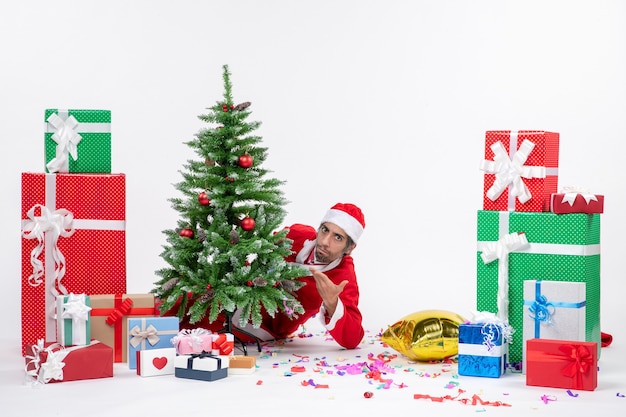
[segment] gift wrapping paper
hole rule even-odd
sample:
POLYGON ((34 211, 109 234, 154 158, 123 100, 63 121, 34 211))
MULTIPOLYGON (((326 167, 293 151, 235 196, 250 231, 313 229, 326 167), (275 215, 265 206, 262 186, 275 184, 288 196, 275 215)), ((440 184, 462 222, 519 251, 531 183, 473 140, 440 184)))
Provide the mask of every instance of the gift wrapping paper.
POLYGON ((136 351, 136 357, 137 365, 136 370, 138 375, 145 377, 153 376, 172 375, 175 368, 174 363, 176 355, 176 351, 175 348, 159 348, 161 349, 143 350, 136 351))
POLYGON ((244 355, 231 355, 227 358, 229 358, 228 371, 228 375, 248 375, 254 373, 256 369, 256 357, 252 356, 244 355))
POLYGON ((45 168, 47 173, 111 173, 111 112, 107 110, 58 109, 45 109, 45 123, 44 141, 45 161, 45 168))
POLYGON ((148 350, 173 347, 171 341, 172 338, 179 333, 179 317, 148 317, 146 318, 127 318, 128 324, 127 325, 128 361, 129 369, 136 369, 137 364, 136 359, 136 352, 139 350, 148 350))
POLYGON ((60 382, 113 377, 113 365, 111 348, 97 340, 91 340, 91 344, 69 347, 65 347, 57 343, 48 343, 41 339, 36 343, 29 346, 25 355, 26 367, 26 374, 38 383, 60 382))
POLYGON ((523 359, 522 370, 525 374, 526 354, 526 340, 533 338, 564 340, 585 341, 586 335, 585 321, 586 317, 586 284, 582 282, 571 282, 528 280, 523 283, 524 292, 523 337, 523 359))
POLYGON ((91 337, 90 326, 90 298, 84 294, 75 294, 71 293, 68 295, 61 295, 57 297, 56 312, 57 310, 57 342, 65 346, 78 345, 86 345, 90 344, 91 337))
POLYGON ((551 202, 550 206, 553 213, 560 214, 583 213, 590 214, 598 213, 599 214, 603 213, 604 203, 604 195, 585 193, 556 193, 551 195, 551 202))
POLYGON ((504 340, 502 328, 500 325, 492 323, 469 323, 459 325, 458 366, 458 375, 485 377, 498 378, 505 373, 507 361, 508 344, 504 340))
POLYGON ((585 340, 600 345, 600 214, 578 214, 560 215, 552 213, 504 212, 478 210, 477 230, 477 309, 503 315, 515 331, 509 350, 509 360, 514 363, 522 362, 522 336, 524 309, 523 283, 527 280, 544 280, 570 282, 582 282, 586 284, 585 340), (511 247, 508 238, 512 233, 524 237, 528 244, 519 248, 511 247), (506 283, 507 291, 500 291, 499 283, 506 283))
POLYGON ((114 358, 114 363, 127 362, 128 348, 128 342, 127 338, 128 332, 128 318, 154 317, 159 315, 155 305, 155 299, 153 294, 99 294, 90 296, 92 309, 91 312, 91 329, 92 337, 105 343, 113 348, 114 358))
POLYGON ((220 356, 207 353, 199 353, 201 354, 181 355, 175 357, 175 377, 208 381, 214 381, 228 377, 229 360, 229 356, 220 356))
POLYGON ((72 293, 78 294, 126 294, 125 174, 64 174, 22 173, 22 282, 21 289, 22 311, 22 350, 42 337, 47 341, 56 341, 55 296, 72 293))
POLYGON ((557 192, 558 180, 559 145, 559 133, 542 131, 522 130, 518 131, 504 130, 486 131, 485 140, 485 158, 482 162, 481 169, 485 172, 484 179, 483 210, 535 212, 546 212, 550 210, 550 202, 551 194, 557 192))
POLYGON ((527 344, 527 359, 526 384, 530 386, 537 386, 592 391, 597 388, 597 356, 598 348, 596 342, 585 342, 548 339, 528 339, 527 344))

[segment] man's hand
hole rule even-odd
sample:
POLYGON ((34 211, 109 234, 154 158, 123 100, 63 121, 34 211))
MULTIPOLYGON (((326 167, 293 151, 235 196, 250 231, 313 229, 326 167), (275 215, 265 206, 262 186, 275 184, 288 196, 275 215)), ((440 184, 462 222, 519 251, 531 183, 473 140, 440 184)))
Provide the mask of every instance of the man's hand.
POLYGON ((340 284, 336 285, 329 279, 327 275, 310 267, 313 278, 315 279, 316 287, 323 301, 324 307, 329 317, 332 317, 338 304, 338 297, 348 282, 347 280, 342 281, 340 284))

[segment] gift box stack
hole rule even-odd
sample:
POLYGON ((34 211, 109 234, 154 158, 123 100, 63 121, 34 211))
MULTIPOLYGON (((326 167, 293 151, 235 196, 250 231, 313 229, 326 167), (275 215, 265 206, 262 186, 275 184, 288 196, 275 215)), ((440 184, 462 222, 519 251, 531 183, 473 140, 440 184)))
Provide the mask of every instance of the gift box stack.
POLYGON ((125 189, 125 174, 111 174, 111 112, 107 110, 80 110, 46 109, 44 119, 44 142, 45 166, 41 173, 21 173, 22 268, 21 303, 22 352, 30 365, 30 372, 36 374, 42 363, 48 363, 45 369, 54 369, 54 363, 64 363, 54 375, 44 377, 45 382, 112 376, 113 351, 111 346, 98 340, 98 334, 91 329, 91 296, 98 294, 126 294, 125 189), (81 366, 85 363, 90 363, 89 367, 81 366))
POLYGON ((499 319, 509 324, 513 331, 512 340, 508 349, 509 364, 520 364, 527 371, 528 385, 556 386, 560 383, 573 387, 572 378, 561 375, 566 382, 548 382, 550 376, 545 367, 536 366, 537 350, 548 350, 547 344, 552 340, 570 353, 587 344, 593 345, 593 357, 598 359, 600 345, 600 215, 603 211, 603 196, 576 189, 558 190, 559 133, 544 131, 486 131, 484 157, 480 168, 484 171, 483 207, 477 214, 477 310, 495 313, 499 319))

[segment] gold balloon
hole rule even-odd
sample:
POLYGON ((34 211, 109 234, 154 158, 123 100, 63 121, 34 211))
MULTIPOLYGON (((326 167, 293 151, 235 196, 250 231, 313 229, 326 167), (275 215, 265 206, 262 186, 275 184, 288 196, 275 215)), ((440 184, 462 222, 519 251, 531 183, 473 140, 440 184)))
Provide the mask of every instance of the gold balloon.
POLYGON ((459 325, 467 322, 464 318, 455 313, 444 310, 425 310, 415 312, 404 317, 389 327, 381 336, 381 340, 393 349, 412 360, 425 362, 444 359, 458 354, 458 341, 459 325))

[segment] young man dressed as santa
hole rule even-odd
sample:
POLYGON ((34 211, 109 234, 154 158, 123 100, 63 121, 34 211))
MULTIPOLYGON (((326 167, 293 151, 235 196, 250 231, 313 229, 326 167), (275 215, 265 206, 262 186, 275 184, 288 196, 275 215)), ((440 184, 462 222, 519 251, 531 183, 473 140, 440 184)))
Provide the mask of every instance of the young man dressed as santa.
POLYGON ((328 210, 322 219, 317 230, 308 225, 296 224, 289 227, 287 238, 293 240, 292 253, 286 260, 309 268, 310 274, 299 279, 306 284, 294 294, 304 309, 304 313, 295 318, 291 318, 284 314, 276 314, 275 317, 264 316, 260 329, 252 329, 251 333, 263 340, 285 338, 294 333, 300 326, 317 314, 323 325, 338 344, 347 349, 357 348, 364 335, 361 313, 359 309, 359 289, 353 259, 351 254, 364 230, 365 222, 363 213, 356 205, 348 203, 337 203, 328 210))

